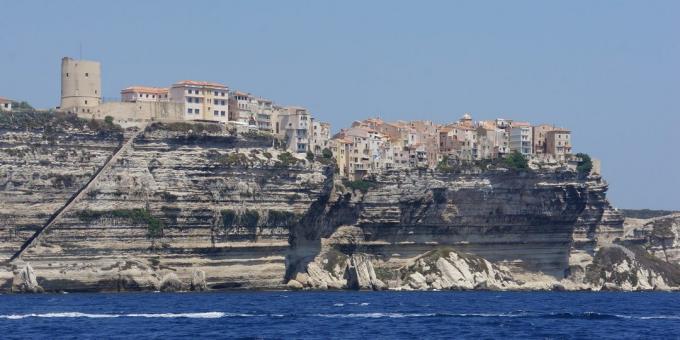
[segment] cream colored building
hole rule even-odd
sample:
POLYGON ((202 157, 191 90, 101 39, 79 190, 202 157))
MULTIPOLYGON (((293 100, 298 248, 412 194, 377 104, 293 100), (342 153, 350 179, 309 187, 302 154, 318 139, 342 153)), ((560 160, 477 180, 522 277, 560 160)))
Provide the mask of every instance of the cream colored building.
POLYGON ((228 106, 229 95, 227 86, 217 83, 201 81, 184 80, 172 85, 169 90, 169 102, 182 103, 184 106, 184 120, 203 120, 225 122, 229 121, 229 104, 228 106))
POLYGON ((12 101, 8 99, 0 97, 0 111, 12 111, 12 101))
POLYGON ((101 70, 100 63, 95 61, 79 60, 66 57, 62 59, 61 72, 61 94, 60 109, 67 111, 81 113, 88 113, 102 102, 101 87, 101 70))
POLYGON ((329 147, 329 143, 331 135, 331 129, 329 123, 316 121, 316 119, 312 118, 312 128, 310 142, 310 151, 317 155, 321 155, 323 150, 329 147))
POLYGON ((310 150, 310 130, 312 122, 312 118, 307 109, 300 107, 287 107, 283 110, 282 110, 276 114, 276 121, 275 134, 285 141, 288 151, 298 153, 305 153, 310 150))
POLYGON ((565 161, 567 156, 572 153, 571 136, 571 131, 564 129, 555 129, 546 133, 546 153, 553 156, 556 159, 560 161, 565 161))
POLYGON ((121 91, 121 102, 165 102, 169 101, 169 89, 167 88, 150 87, 138 86, 135 86, 126 88, 121 91))

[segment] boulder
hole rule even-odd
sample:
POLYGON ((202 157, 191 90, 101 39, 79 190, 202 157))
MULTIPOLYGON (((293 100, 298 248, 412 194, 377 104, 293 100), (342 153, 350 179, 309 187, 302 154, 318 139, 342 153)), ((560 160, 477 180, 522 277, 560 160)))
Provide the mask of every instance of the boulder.
POLYGON ((204 271, 200 270, 194 270, 192 274, 191 284, 190 289, 193 291, 203 291, 207 290, 206 276, 204 271))
POLYGON ((19 268, 21 269, 15 267, 13 278, 12 289, 13 292, 28 293, 42 293, 43 289, 38 283, 33 269, 28 262, 19 268))
POLYGON ((175 292, 183 290, 183 283, 179 279, 175 273, 171 273, 164 275, 160 283, 160 291, 165 292, 175 292))
POLYGON ((303 284, 298 281, 294 279, 290 279, 286 285, 288 289, 293 290, 301 290, 304 288, 303 284))

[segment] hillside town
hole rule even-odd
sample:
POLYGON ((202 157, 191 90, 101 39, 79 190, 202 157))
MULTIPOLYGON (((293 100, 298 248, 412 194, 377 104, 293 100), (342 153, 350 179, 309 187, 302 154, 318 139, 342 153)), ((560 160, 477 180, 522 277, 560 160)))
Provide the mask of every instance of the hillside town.
MULTIPOLYGON (((433 169, 444 163, 459 163, 501 159, 510 154, 520 154, 531 162, 557 166, 573 164, 571 131, 549 124, 536 124, 508 119, 474 121, 470 113, 465 113, 457 121, 440 124, 425 120, 387 122, 379 118, 370 118, 355 122, 332 135, 330 123, 322 122, 305 107, 280 105, 272 100, 214 82, 187 80, 178 81, 168 87, 130 86, 121 90, 119 99, 103 99, 101 88, 101 67, 100 62, 63 58, 61 68, 61 101, 57 111, 73 113, 84 119, 107 119, 124 127, 139 126, 152 122, 198 121, 225 124, 239 132, 254 131, 273 134, 290 153, 334 156, 340 175, 358 179, 392 169, 433 169)), ((0 97, 0 110, 11 112, 18 103, 0 97)))

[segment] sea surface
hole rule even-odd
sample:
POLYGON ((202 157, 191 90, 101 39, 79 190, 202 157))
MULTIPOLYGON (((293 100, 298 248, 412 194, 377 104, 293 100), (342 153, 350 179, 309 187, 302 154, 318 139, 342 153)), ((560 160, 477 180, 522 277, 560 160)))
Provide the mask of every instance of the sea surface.
POLYGON ((223 293, 152 293, 0 295, 0 338, 87 338, 108 339, 112 338, 159 339, 190 338, 255 338, 276 339, 309 338, 327 339, 334 338, 364 339, 461 338, 479 339, 490 338, 568 338, 652 339, 680 338, 680 293, 580 293, 536 292, 227 292, 223 293))

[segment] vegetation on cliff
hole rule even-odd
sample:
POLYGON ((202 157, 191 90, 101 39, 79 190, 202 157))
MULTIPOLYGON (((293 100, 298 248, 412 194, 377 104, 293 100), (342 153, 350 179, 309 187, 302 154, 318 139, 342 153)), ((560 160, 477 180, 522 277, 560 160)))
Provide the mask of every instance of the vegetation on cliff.
POLYGON ((77 213, 79 219, 84 222, 91 222, 103 218, 115 218, 126 219, 135 224, 147 226, 147 237, 152 238, 157 238, 162 236, 165 225, 163 221, 152 215, 147 209, 119 209, 115 210, 105 211, 82 210, 77 213))
POLYGON ((579 174, 586 175, 590 174, 592 170, 593 166, 591 158, 588 154, 582 153, 578 153, 577 152, 576 157, 581 159, 579 160, 577 167, 577 171, 579 174))
POLYGON ((28 111, 6 112, 0 112, 0 128, 10 130, 42 129, 46 138, 60 132, 64 132, 71 129, 88 130, 103 133, 120 133, 122 130, 120 126, 100 120, 89 120, 78 117, 74 114, 58 112, 45 111, 27 110, 28 111))

